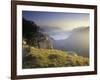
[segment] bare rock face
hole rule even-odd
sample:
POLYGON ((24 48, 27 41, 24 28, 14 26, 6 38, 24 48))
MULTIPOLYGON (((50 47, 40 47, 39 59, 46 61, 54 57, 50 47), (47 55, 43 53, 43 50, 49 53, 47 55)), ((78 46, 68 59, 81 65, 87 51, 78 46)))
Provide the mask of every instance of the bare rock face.
POLYGON ((25 57, 27 55, 27 51, 26 48, 22 48, 22 57, 25 57))
POLYGON ((47 35, 43 35, 45 36, 43 38, 45 39, 40 40, 38 44, 39 44, 39 48, 50 49, 54 48, 53 47, 47 35))

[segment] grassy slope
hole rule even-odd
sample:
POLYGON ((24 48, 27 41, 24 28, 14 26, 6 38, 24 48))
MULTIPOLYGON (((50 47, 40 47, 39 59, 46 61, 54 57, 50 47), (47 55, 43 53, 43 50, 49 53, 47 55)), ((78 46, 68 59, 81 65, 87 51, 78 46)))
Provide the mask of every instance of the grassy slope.
POLYGON ((41 49, 33 48, 31 47, 30 51, 28 53, 23 59, 23 68, 37 68, 52 67, 61 67, 76 66, 84 66, 89 65, 88 61, 89 62, 88 58, 83 57, 81 56, 75 55, 71 55, 67 52, 61 51, 62 50, 47 49, 41 49))

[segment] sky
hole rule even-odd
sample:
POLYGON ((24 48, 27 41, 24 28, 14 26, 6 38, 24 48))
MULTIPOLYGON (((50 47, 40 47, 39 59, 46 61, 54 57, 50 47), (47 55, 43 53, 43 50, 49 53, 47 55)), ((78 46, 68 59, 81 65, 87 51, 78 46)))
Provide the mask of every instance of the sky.
POLYGON ((67 13, 61 12, 50 12, 36 11, 24 11, 23 10, 22 15, 25 19, 33 21, 38 25, 41 27, 42 27, 50 31, 51 29, 51 31, 55 30, 55 31, 59 30, 63 30, 68 31, 66 30, 71 30, 78 27, 84 27, 89 26, 89 14, 87 13, 69 13, 65 12, 67 13))
POLYGON ((59 40, 68 38, 69 34, 68 32, 76 28, 82 27, 86 27, 89 26, 89 14, 85 13, 71 13, 65 12, 67 13, 61 12, 51 12, 35 11, 22 11, 22 17, 26 19, 27 20, 33 21, 40 27, 51 37, 56 40, 59 40))

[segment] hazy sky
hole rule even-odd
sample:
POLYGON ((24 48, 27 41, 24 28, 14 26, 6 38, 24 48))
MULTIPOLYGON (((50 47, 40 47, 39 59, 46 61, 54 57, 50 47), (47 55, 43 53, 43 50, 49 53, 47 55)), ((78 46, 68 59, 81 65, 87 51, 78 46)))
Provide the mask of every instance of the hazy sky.
POLYGON ((69 30, 79 27, 83 27, 87 26, 85 27, 89 26, 89 14, 85 13, 69 13, 65 12, 67 13, 59 12, 60 13, 56 12, 46 12, 32 11, 24 11, 23 10, 22 15, 25 19, 33 21, 38 25, 41 27, 46 27, 47 29, 51 29, 49 28, 53 29, 54 28, 56 30, 60 29, 61 30, 69 30))

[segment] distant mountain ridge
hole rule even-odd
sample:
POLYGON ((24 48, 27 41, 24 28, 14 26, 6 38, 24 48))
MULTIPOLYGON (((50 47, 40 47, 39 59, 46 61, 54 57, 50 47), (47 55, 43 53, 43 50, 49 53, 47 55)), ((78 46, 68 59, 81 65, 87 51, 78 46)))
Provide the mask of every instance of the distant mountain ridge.
POLYGON ((50 39, 53 44, 53 47, 56 49, 58 49, 66 51, 73 51, 77 53, 78 55, 82 56, 89 57, 89 27, 79 27, 81 28, 76 28, 71 31, 70 34, 70 35, 67 39, 63 40, 55 40, 52 38, 50 39))

